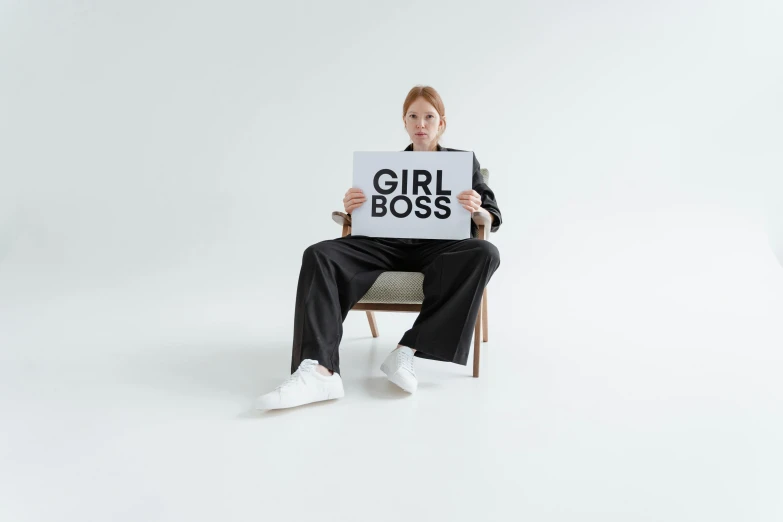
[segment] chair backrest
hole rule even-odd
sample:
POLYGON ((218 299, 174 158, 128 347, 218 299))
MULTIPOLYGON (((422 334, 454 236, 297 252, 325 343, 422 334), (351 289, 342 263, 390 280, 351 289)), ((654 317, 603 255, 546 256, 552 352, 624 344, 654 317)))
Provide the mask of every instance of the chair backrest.
POLYGON ((488 185, 489 176, 489 172, 488 169, 484 168, 480 168, 480 173, 483 179, 484 183, 488 185))

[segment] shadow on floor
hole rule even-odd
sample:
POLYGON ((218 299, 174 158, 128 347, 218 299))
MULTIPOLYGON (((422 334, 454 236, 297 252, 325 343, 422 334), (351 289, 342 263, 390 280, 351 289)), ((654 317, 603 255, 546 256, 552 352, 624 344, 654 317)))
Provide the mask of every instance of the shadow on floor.
MULTIPOLYGON (((283 415, 282 411, 272 412, 259 412, 254 409, 254 401, 257 396, 272 390, 290 374, 290 351, 276 341, 255 343, 247 342, 172 343, 130 356, 122 365, 122 377, 137 387, 191 400, 228 400, 244 408, 238 418, 257 418, 264 415, 273 416, 283 415)), ((397 344, 370 338, 348 338, 341 345, 341 363, 347 395, 358 394, 377 399, 398 401, 412 396, 388 381, 379 369, 382 360, 397 344)), ((426 379, 419 382, 419 390, 439 388, 439 383, 426 379)), ((325 407, 336 401, 325 402, 302 406, 289 411, 325 407)))

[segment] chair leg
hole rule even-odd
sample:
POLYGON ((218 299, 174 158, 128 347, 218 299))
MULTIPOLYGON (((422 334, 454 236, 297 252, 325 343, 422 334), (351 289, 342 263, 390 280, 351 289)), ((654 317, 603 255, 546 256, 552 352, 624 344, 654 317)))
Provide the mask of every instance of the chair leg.
POLYGON ((487 288, 485 288, 482 303, 482 316, 483 326, 482 324, 483 332, 483 341, 488 343, 488 295, 487 288))
POLYGON ((379 335, 376 320, 374 314, 374 312, 370 311, 366 311, 366 313, 370 327, 372 335, 375 338, 379 337, 379 335))
POLYGON ((481 330, 482 320, 480 312, 477 317, 475 326, 474 335, 473 363, 473 377, 478 379, 479 375, 480 358, 481 342, 481 330))

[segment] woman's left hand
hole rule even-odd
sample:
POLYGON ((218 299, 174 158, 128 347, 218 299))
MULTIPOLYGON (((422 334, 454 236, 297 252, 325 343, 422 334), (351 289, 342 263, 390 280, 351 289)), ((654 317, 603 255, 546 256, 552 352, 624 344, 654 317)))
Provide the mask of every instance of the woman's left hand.
POLYGON ((457 197, 459 202, 464 208, 472 213, 481 210, 481 198, 479 194, 474 190, 468 190, 460 193, 457 197))

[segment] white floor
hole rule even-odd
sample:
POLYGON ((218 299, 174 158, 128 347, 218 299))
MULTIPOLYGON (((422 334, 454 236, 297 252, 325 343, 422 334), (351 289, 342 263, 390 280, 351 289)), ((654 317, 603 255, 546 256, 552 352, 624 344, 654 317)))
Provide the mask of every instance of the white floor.
POLYGON ((372 341, 363 313, 349 315, 342 352, 345 399, 287 411, 260 413, 252 409, 254 397, 278 384, 288 371, 290 343, 289 324, 265 324, 246 303, 211 314, 214 320, 201 320, 195 310, 210 316, 207 303, 188 301, 194 321, 175 320, 161 302, 123 302, 118 292, 6 307, 0 378, 0 492, 0 521, 42 521, 475 520, 592 521, 777 521, 783 519, 783 378, 783 278, 774 262, 741 278, 734 259, 692 271, 686 266, 650 280, 606 266, 598 272, 575 272, 563 264, 530 269, 513 292, 497 284, 495 300, 507 304, 491 309, 491 340, 485 345, 481 378, 472 379, 469 367, 417 360, 420 391, 411 397, 387 383, 377 367, 413 318, 409 315, 379 314, 381 337, 372 341), (601 283, 610 279, 626 283, 608 289, 601 283))

